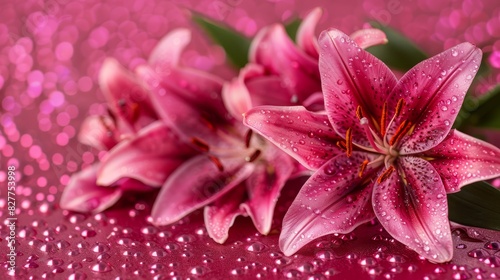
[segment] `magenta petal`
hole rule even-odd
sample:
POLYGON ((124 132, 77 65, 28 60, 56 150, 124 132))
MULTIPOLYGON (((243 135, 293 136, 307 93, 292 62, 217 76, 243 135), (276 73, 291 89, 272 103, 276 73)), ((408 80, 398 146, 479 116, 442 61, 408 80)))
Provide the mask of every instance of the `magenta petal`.
POLYGON ((366 29, 362 29, 355 32, 350 36, 357 44, 361 48, 365 49, 369 47, 382 44, 386 44, 388 41, 386 36, 384 32, 378 29, 374 28, 368 28, 366 29))
POLYGON ((147 185, 157 187, 162 186, 169 174, 194 154, 194 150, 181 141, 173 131, 167 125, 158 121, 139 131, 137 138, 127 141, 123 141, 110 151, 105 159, 98 173, 98 185, 110 185, 122 178, 133 178, 147 185))
POLYGON ((96 174, 98 167, 97 163, 94 165, 74 174, 71 178, 68 184, 63 191, 60 201, 60 208, 80 212, 100 212, 110 207, 116 203, 122 195, 122 191, 116 187, 105 187, 96 185, 96 174))
POLYGON ((246 198, 246 188, 241 184, 234 188, 209 205, 204 208, 204 214, 205 226, 206 226, 208 235, 216 242, 222 244, 227 240, 229 230, 237 216, 246 214, 245 210, 241 209, 240 205, 246 198))
POLYGON ((405 74, 391 94, 392 99, 404 99, 406 104, 398 121, 388 130, 388 134, 392 135, 402 120, 406 119, 415 125, 413 132, 402 142, 400 150, 401 154, 412 154, 425 151, 439 144, 448 134, 460 109, 467 90, 478 70, 482 54, 480 49, 469 43, 462 43, 418 64, 405 74))
POLYGON ((108 150, 117 144, 115 133, 116 128, 114 127, 114 123, 110 116, 88 116, 83 122, 80 129, 78 136, 79 141, 84 144, 88 145, 95 148, 99 150, 108 150))
POLYGON ((154 49, 151 53, 149 59, 148 63, 154 67, 155 71, 162 72, 168 71, 172 68, 178 65, 179 60, 182 52, 191 40, 191 33, 189 29, 179 28, 172 31, 160 40, 154 49))
POLYGON ((276 75, 281 77, 283 85, 292 93, 299 104, 312 92, 320 91, 320 78, 318 68, 317 59, 310 56, 294 44, 289 37, 282 25, 277 24, 267 28, 263 29, 256 37, 252 43, 250 58, 250 62, 262 65, 270 75, 276 75))
POLYGON ((273 105, 280 106, 295 105, 302 101, 297 98, 291 90, 284 85, 282 80, 283 79, 276 75, 269 75, 250 79, 246 82, 246 86, 250 94, 252 101, 253 107, 264 105, 273 105))
POLYGON ((297 45, 307 53, 314 58, 319 58, 318 49, 318 45, 317 40, 315 34, 315 29, 321 17, 323 12, 321 8, 316 8, 309 13, 304 19, 299 27, 297 31, 296 39, 297 45))
POLYGON ((490 144, 455 130, 452 130, 446 138, 439 145, 424 153, 423 157, 430 158, 429 163, 437 170, 441 177, 447 193, 459 191, 461 187, 474 182, 496 178, 500 176, 500 149, 490 144))
POLYGON ((216 164, 205 155, 200 155, 188 161, 176 170, 167 180, 161 190, 154 204, 152 211, 152 215, 153 223, 157 225, 166 225, 177 221, 189 213, 206 205, 217 199, 229 191, 251 175, 253 171, 253 165, 244 163, 239 159, 219 159, 225 170, 221 172, 216 164))
POLYGON ((310 169, 317 169, 332 157, 343 152, 334 144, 340 139, 332 129, 326 115, 307 111, 303 106, 287 107, 261 106, 252 109, 245 114, 244 124, 253 129, 297 160, 306 167, 310 169))
POLYGON ((99 75, 99 83, 102 91, 108 102, 108 105, 112 113, 115 114, 118 128, 121 132, 130 129, 134 130, 150 123, 157 118, 149 99, 149 94, 142 83, 131 73, 126 70, 114 59, 108 58, 103 62, 99 75))
POLYGON ((326 111, 335 130, 341 135, 346 135, 347 129, 352 128, 353 142, 365 146, 371 146, 362 127, 355 113, 358 105, 362 107, 365 115, 377 119, 381 118, 383 105, 387 100, 389 108, 395 108, 397 100, 388 100, 389 94, 397 82, 395 76, 385 64, 358 46, 349 36, 335 29, 322 32, 319 39, 320 51, 319 67, 322 78, 322 84, 326 111))
POLYGON ((183 137, 190 138, 196 137, 213 146, 221 146, 226 143, 215 133, 216 128, 230 123, 228 119, 228 113, 224 106, 221 96, 222 86, 222 81, 217 77, 191 69, 177 69, 173 70, 167 75, 158 75, 147 67, 142 67, 137 70, 139 75, 152 87, 152 94, 151 98, 156 109, 160 117, 183 137))
POLYGON ((251 176, 245 181, 248 192, 248 201, 242 205, 252 219, 255 226, 261 234, 268 234, 271 228, 274 209, 282 188, 294 170, 294 163, 292 158, 274 146, 268 146, 265 151, 266 158, 256 164, 255 169, 251 176))
POLYGON ((315 112, 319 112, 321 111, 323 113, 325 109, 324 102, 324 98, 322 92, 317 92, 319 93, 314 93, 309 96, 302 104, 307 110, 315 112))
POLYGON ((378 169, 373 166, 367 166, 363 178, 358 177, 359 167, 365 159, 373 160, 373 155, 355 152, 350 158, 343 154, 332 159, 319 169, 304 185, 290 207, 284 218, 282 231, 280 236, 279 245, 286 256, 291 255, 316 238, 333 233, 348 233, 361 224, 374 218, 371 202, 371 195, 373 186, 368 179, 378 169))
POLYGON ((390 235, 422 256, 434 262, 445 262, 451 260, 453 252, 453 245, 448 218, 447 196, 438 172, 432 166, 429 162, 420 158, 412 157, 403 157, 398 159, 398 165, 402 173, 394 172, 389 178, 379 185, 375 185, 373 195, 373 204, 374 210, 380 222, 390 235), (402 181, 400 176, 404 176, 402 181))
POLYGON ((225 83, 222 92, 222 97, 225 105, 230 114, 236 119, 240 121, 243 119, 242 113, 243 114, 253 107, 251 98, 248 90, 245 84, 245 80, 250 77, 262 75, 263 69, 257 65, 253 64, 247 64, 244 68, 240 70, 239 77, 235 78, 230 82, 225 83))

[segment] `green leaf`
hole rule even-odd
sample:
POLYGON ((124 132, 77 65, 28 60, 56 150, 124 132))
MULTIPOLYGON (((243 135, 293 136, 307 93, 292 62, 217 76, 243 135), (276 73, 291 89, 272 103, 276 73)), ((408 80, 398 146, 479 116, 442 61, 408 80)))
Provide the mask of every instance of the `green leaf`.
POLYGON ((479 127, 500 129, 500 110, 497 109, 500 108, 500 85, 499 84, 480 98, 473 98, 470 93, 464 101, 462 108, 458 115, 455 127, 458 129, 463 130, 469 127, 479 127))
POLYGON ((296 35, 299 27, 302 21, 302 20, 298 18, 296 19, 295 19, 286 24, 285 25, 285 29, 290 38, 294 41, 295 41, 296 35))
POLYGON ((460 192, 448 194, 449 220, 464 225, 477 227, 496 230, 500 230, 500 190, 497 189, 485 182, 477 182, 462 188, 460 192))
POLYGON ((388 44, 373 46, 366 50, 382 60, 386 64, 391 67, 405 72, 420 62, 428 58, 428 56, 415 45, 412 41, 393 29, 376 22, 372 22, 371 25, 376 28, 381 29, 386 35, 388 40, 388 44))
POLYGON ((221 22, 216 21, 196 12, 192 12, 192 20, 198 25, 208 34, 211 39, 225 50, 227 58, 231 61, 232 64, 238 68, 241 68, 247 64, 248 60, 248 55, 251 42, 251 39, 247 37, 230 27, 221 22))

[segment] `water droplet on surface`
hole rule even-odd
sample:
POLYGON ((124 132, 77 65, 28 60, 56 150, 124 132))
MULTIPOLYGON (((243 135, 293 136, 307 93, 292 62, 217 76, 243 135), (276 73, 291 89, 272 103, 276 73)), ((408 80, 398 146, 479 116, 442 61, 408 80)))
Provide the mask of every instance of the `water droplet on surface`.
POLYGON ((101 273, 108 272, 112 270, 111 266, 107 263, 103 262, 99 262, 93 265, 92 265, 91 269, 92 271, 101 273))
POLYGON ((256 253, 264 251, 266 249, 266 245, 260 242, 254 242, 247 247, 247 251, 253 252, 257 252, 256 253))

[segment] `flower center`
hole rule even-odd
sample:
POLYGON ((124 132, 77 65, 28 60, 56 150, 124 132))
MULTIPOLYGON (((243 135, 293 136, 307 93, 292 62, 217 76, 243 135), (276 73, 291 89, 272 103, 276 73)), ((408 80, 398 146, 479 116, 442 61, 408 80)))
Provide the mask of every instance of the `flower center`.
POLYGON ((358 174, 361 178, 365 170, 368 165, 381 164, 382 162, 385 166, 385 171, 381 173, 377 181, 379 183, 385 181, 392 173, 395 169, 394 162, 399 156, 399 152, 397 148, 401 140, 405 136, 412 131, 414 125, 406 119, 401 122, 391 137, 388 133, 387 128, 390 128, 398 116, 400 116, 405 104, 404 99, 399 99, 392 117, 388 122, 388 117, 387 102, 383 103, 382 113, 380 119, 365 115, 364 110, 358 104, 356 115, 360 123, 369 142, 369 146, 365 146, 353 143, 352 138, 352 128, 348 128, 346 132, 345 141, 336 142, 338 146, 346 151, 348 158, 352 155, 353 150, 363 150, 372 153, 379 154, 379 157, 372 161, 366 159, 361 165, 358 174))

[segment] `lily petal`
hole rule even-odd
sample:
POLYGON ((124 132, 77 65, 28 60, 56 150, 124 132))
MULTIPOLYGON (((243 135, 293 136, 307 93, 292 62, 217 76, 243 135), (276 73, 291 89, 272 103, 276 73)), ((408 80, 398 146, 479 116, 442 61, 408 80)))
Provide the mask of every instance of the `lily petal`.
POLYGON ((253 107, 251 97, 249 92, 245 84, 245 81, 250 78, 263 75, 263 69, 259 65, 253 64, 248 64, 242 69, 241 69, 238 77, 233 79, 231 82, 225 83, 222 92, 222 97, 225 105, 227 109, 232 116, 239 121, 243 120, 242 114, 243 114, 253 107))
POLYGON ((158 43, 151 53, 148 61, 150 65, 152 65, 156 72, 165 72, 178 65, 181 54, 185 48, 191 40, 191 33, 189 29, 182 28, 178 28, 170 32, 164 37, 158 43))
POLYGON ((446 138, 439 145, 424 153, 423 156, 432 159, 428 161, 439 173, 442 179, 447 193, 456 192, 462 187, 471 183, 495 178, 500 176, 500 149, 490 144, 460 132, 456 130, 452 130, 446 138))
POLYGON ((238 159, 220 159, 220 164, 224 167, 224 171, 220 171, 218 165, 204 155, 200 155, 188 161, 176 170, 167 180, 161 190, 154 204, 151 216, 155 225, 164 225, 173 223, 195 210, 200 208, 214 201, 235 187, 244 180, 250 176, 254 168, 252 164, 247 164, 238 159))
POLYGON ((291 158, 276 147, 270 145, 266 147, 265 156, 266 158, 256 164, 255 169, 251 176, 245 181, 248 193, 248 202, 241 205, 246 211, 252 219, 255 226, 260 233, 265 235, 270 232, 274 210, 281 190, 294 170, 294 163, 291 158))
POLYGON ((110 207, 116 203, 122 195, 121 189, 114 187, 105 187, 96 185, 96 173, 98 168, 98 164, 95 164, 73 175, 63 192, 60 201, 60 208, 80 212, 93 212, 95 213, 100 212, 110 207))
POLYGON ((326 110, 333 127, 339 135, 346 135, 346 131, 352 127, 352 142, 365 146, 370 146, 368 139, 355 113, 359 104, 363 110, 365 115, 371 116, 377 120, 381 118, 383 105, 386 101, 389 108, 395 108, 397 100, 388 100, 389 94, 397 82, 395 76, 385 64, 375 57, 361 48, 347 35, 335 29, 331 29, 321 33, 319 40, 320 49, 319 68, 322 75, 322 85, 326 110))
POLYGON ((246 199, 246 190, 244 185, 240 185, 234 188, 212 203, 204 208, 204 219, 208 234, 215 242, 222 244, 227 240, 230 228, 233 224, 237 216, 242 215, 246 215, 245 211, 238 206, 246 199))
POLYGON ((268 73, 277 75, 281 77, 283 85, 296 96, 295 98, 299 104, 308 97, 310 93, 320 91, 320 78, 316 59, 308 55, 294 44, 289 37, 284 28, 280 23, 267 28, 263 29, 256 37, 252 43, 250 58, 250 62, 262 65, 268 73))
POLYGON ((100 87, 106 99, 111 112, 116 116, 116 120, 119 131, 127 132, 129 130, 133 131, 150 123, 157 118, 149 99, 149 94, 144 85, 133 75, 121 66, 115 59, 107 58, 103 63, 99 75, 99 81, 100 87))
POLYGON ((307 111, 304 107, 300 106, 289 107, 267 106, 260 106, 252 109, 244 115, 244 124, 253 129, 274 144, 294 158, 307 168, 312 170, 317 169, 334 156, 343 152, 341 149, 334 144, 340 139, 332 129, 326 115, 307 111))
POLYGON ((355 41, 358 46, 364 49, 368 48, 369 47, 377 45, 386 44, 388 41, 386 36, 384 32, 379 29, 373 28, 365 28, 367 29, 362 29, 357 31, 350 35, 351 38, 355 41))
POLYGON ((436 146, 447 136, 463 102, 466 92, 478 70, 482 54, 480 49, 469 43, 462 43, 416 65, 403 76, 391 94, 392 99, 404 99, 406 104, 398 120, 388 130, 388 134, 392 135, 403 120, 407 120, 414 124, 413 132, 401 143, 400 154, 412 154, 428 150, 436 146))
POLYGON ((318 23, 324 11, 320 8, 316 8, 309 12, 300 25, 297 31, 296 38, 297 45, 312 57, 317 59, 319 57, 318 50, 318 43, 315 34, 315 30, 318 23))
POLYGON ((400 157, 397 162, 402 174, 395 172, 386 180, 379 185, 375 185, 373 193, 373 207, 379 221, 390 235, 422 256, 434 262, 445 262, 451 260, 453 252, 453 245, 448 218, 447 196, 438 172, 432 166, 429 162, 420 158, 412 157, 400 157))
POLYGON ((162 185, 170 174, 185 161, 194 155, 195 151, 186 144, 182 142, 170 127, 160 121, 158 121, 139 131, 137 138, 127 141, 122 141, 108 153, 104 161, 99 170, 97 183, 100 185, 110 185, 122 178, 133 178, 147 185, 158 187, 162 185))
POLYGON ((362 183, 379 168, 372 166, 367 166, 362 177, 358 174, 360 166, 365 159, 373 160, 370 154, 355 152, 350 158, 344 154, 334 157, 317 171, 304 185, 290 207, 284 218, 279 245, 285 255, 290 256, 311 241, 322 236, 334 233, 348 233, 361 224, 375 218, 371 203, 372 183, 362 183))
POLYGON ((159 116, 182 136, 185 138, 191 138, 195 137, 202 140, 212 146, 221 146, 225 144, 216 133, 216 128, 224 125, 230 123, 227 118, 228 114, 224 106, 220 93, 223 85, 222 81, 218 78, 202 72, 190 69, 174 69, 167 75, 159 75, 153 71, 148 67, 139 67, 137 70, 138 74, 151 86, 152 91, 151 98, 159 116))
POLYGON ((315 93, 311 94, 306 100, 305 99, 302 105, 307 108, 307 110, 315 112, 320 112, 326 114, 325 110, 323 93, 321 92, 317 92, 319 93, 315 93))
POLYGON ((106 151, 110 149, 117 144, 115 133, 114 133, 116 129, 113 120, 108 116, 88 116, 83 122, 80 129, 78 136, 79 141, 84 144, 88 145, 97 149, 106 151))

